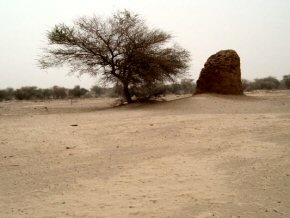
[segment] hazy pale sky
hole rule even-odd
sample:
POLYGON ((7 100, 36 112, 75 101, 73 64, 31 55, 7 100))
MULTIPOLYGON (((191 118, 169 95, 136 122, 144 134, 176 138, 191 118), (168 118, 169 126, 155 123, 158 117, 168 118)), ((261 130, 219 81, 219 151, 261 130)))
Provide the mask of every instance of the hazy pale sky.
POLYGON ((196 80, 203 65, 209 56, 222 49, 233 49, 237 51, 241 59, 242 78, 252 79, 271 75, 281 79, 283 75, 290 74, 290 0, 145 0, 32 0, 0 0, 0 25, 1 29, 0 40, 0 89, 8 87, 18 88, 22 86, 50 87, 54 85, 64 86, 69 88, 78 84, 84 87, 89 88, 96 83, 96 79, 86 76, 77 77, 68 75, 68 69, 60 68, 54 68, 47 70, 40 70, 37 65, 37 59, 42 52, 41 48, 46 47, 46 32, 56 24, 63 22, 69 24, 78 17, 85 15, 109 16, 118 10, 126 9, 139 14, 146 20, 149 26, 160 28, 172 34, 176 42, 190 51, 192 59, 189 76, 196 80))

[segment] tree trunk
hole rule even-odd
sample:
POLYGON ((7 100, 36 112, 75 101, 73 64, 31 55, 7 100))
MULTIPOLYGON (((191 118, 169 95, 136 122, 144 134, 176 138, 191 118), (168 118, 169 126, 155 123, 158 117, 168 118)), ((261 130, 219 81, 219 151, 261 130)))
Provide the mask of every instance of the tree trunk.
POLYGON ((123 87, 124 95, 128 103, 128 104, 133 103, 133 101, 131 97, 129 89, 128 84, 123 84, 123 87))

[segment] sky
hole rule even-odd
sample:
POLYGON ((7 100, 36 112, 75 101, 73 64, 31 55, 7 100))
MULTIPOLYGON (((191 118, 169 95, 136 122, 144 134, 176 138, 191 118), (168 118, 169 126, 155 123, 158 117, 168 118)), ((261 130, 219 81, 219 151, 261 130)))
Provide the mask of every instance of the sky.
POLYGON ((290 73, 290 0, 101 0, 0 0, 0 89, 8 87, 18 88, 24 86, 35 86, 46 88, 57 85, 69 88, 79 85, 88 89, 98 82, 96 78, 85 75, 69 75, 69 68, 53 68, 46 70, 39 69, 37 61, 47 44, 46 33, 56 24, 60 23, 71 24, 77 17, 94 15, 108 17, 118 10, 126 9, 138 14, 145 20, 149 27, 161 29, 173 35, 173 40, 191 53, 191 60, 188 77, 197 80, 200 72, 208 57, 220 50, 229 49, 235 49, 241 58, 242 78, 251 80, 268 76, 273 76, 279 79, 290 73))

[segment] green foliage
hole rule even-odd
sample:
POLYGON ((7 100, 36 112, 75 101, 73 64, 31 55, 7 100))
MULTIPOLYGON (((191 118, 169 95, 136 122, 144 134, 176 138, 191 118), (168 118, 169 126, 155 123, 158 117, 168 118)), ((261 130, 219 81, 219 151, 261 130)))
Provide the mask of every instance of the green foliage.
POLYGON ((182 79, 180 83, 173 83, 169 85, 166 85, 166 92, 168 93, 180 95, 181 94, 193 94, 195 89, 196 85, 192 79, 182 79))
MULTIPOLYGON (((71 89, 67 89, 63 87, 55 86, 51 88, 42 89, 32 86, 21 87, 21 88, 15 90, 11 88, 4 89, 0 90, 0 101, 17 99, 15 100, 35 100, 58 99, 72 98, 91 97, 98 97, 102 96, 113 97, 119 97, 123 96, 123 84, 116 82, 113 87, 103 87, 96 85, 91 88, 89 92, 86 88, 82 88, 78 85, 71 89)), ((163 96, 166 94, 190 94, 194 92, 195 84, 192 79, 182 79, 180 83, 175 83, 164 85, 164 83, 158 83, 136 84, 135 86, 131 85, 129 88, 132 96, 135 99, 139 101, 144 101, 149 99, 158 97, 163 96)))
POLYGON ((150 88, 145 95, 151 92, 155 85, 157 86, 161 83, 172 81, 186 72, 190 58, 189 52, 178 46, 172 46, 171 39, 171 35, 158 29, 150 29, 138 15, 125 10, 116 13, 111 17, 106 20, 95 17, 84 17, 77 19, 71 27, 64 24, 57 25, 48 33, 49 49, 46 49, 44 55, 39 61, 42 68, 47 68, 66 64, 70 66, 72 72, 87 73, 91 75, 101 76, 102 81, 117 82, 123 86, 123 93, 128 103, 132 102, 132 95, 131 91, 136 91, 136 87, 145 87, 150 88))
POLYGON ((53 86, 52 89, 52 95, 54 99, 63 99, 67 97, 68 96, 67 89, 63 88, 64 87, 53 86))
POLYGON ((0 101, 6 100, 6 94, 5 90, 0 90, 0 101))
POLYGON ((74 88, 69 90, 69 96, 72 97, 79 98, 85 95, 88 91, 87 89, 82 88, 78 85, 77 84, 74 88))
POLYGON ((42 99, 48 99, 52 98, 53 94, 52 89, 42 89, 42 99))
POLYGON ((14 96, 15 94, 15 99, 20 100, 29 100, 36 99, 40 97, 40 93, 37 87, 31 86, 25 86, 27 87, 23 87, 19 89, 16 89, 15 93, 14 96))
POLYGON ((278 89, 280 85, 280 81, 273 77, 269 76, 270 77, 267 77, 259 79, 255 79, 254 81, 242 80, 244 90, 246 91, 259 90, 273 90, 278 89))
POLYGON ((244 79, 241 80, 242 82, 243 91, 249 91, 250 89, 251 81, 244 79))
POLYGON ((196 87, 196 84, 195 84, 193 79, 183 79, 182 78, 181 83, 182 94, 193 94, 196 87))
POLYGON ((123 90, 123 86, 118 82, 116 82, 116 83, 112 89, 110 95, 108 96, 115 97, 120 97, 124 95, 123 90))
POLYGON ((145 84, 137 84, 134 86, 130 87, 130 91, 132 95, 133 96, 139 101, 146 101, 152 98, 163 96, 166 94, 166 86, 161 83, 154 83, 152 84, 149 83, 145 84))
POLYGON ((152 98, 161 97, 159 96, 164 96, 167 94, 178 94, 176 95, 185 94, 193 94, 193 93, 195 89, 195 84, 192 79, 182 79, 180 83, 175 82, 175 83, 170 84, 166 85, 162 83, 155 83, 151 84, 149 83, 130 87, 130 90, 133 96, 138 99, 143 101, 152 98))
POLYGON ((12 100, 14 97, 14 89, 12 88, 5 88, 7 89, 0 90, 0 101, 6 100, 4 101, 12 100))
POLYGON ((284 75, 282 80, 281 83, 283 83, 285 87, 285 88, 290 89, 290 75, 284 75))
POLYGON ((106 93, 106 89, 97 85, 96 85, 92 87, 91 90, 91 91, 94 96, 95 97, 99 97, 105 94, 106 93))

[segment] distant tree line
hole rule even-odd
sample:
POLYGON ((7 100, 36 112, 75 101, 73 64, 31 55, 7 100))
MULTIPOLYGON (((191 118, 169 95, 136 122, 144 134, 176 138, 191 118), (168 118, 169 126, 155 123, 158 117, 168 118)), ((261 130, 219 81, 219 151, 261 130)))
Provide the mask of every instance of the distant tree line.
POLYGON ((284 75, 282 79, 280 81, 274 77, 270 76, 268 77, 255 79, 252 81, 244 79, 242 80, 243 86, 244 91, 264 90, 269 90, 286 89, 290 89, 290 75, 284 75))
MULTIPOLYGON (((53 87, 44 89, 31 86, 22 87, 18 89, 8 88, 4 89, 0 89, 0 101, 17 100, 40 100, 59 99, 82 98, 103 97, 101 96, 110 97, 124 97, 124 94, 122 84, 117 83, 112 87, 104 87, 96 85, 90 88, 90 90, 83 88, 78 85, 71 89, 63 88, 65 87, 53 86, 53 87)), ((180 95, 185 94, 190 94, 194 93, 196 85, 192 79, 183 79, 179 82, 177 82, 168 84, 160 83, 150 87, 150 85, 145 85, 131 88, 132 96, 140 100, 146 100, 170 94, 180 95)), ((243 87, 244 91, 265 90, 275 90, 290 89, 290 75, 284 75, 281 81, 272 76, 268 77, 251 80, 242 79, 243 87)))
POLYGON ((85 96, 89 91, 86 89, 79 86, 75 86, 75 87, 71 89, 63 88, 65 87, 54 86, 51 88, 44 89, 35 87, 36 86, 26 86, 18 89, 8 88, 4 89, 0 89, 0 101, 7 100, 36 100, 41 99, 39 100, 52 99, 57 99, 74 98, 78 97, 79 98, 85 96))
MULTIPOLYGON (((63 88, 65 87, 54 86, 50 88, 46 88, 44 89, 33 86, 28 86, 22 87, 18 89, 8 88, 4 89, 0 89, 0 101, 17 100, 40 100, 59 99, 82 98, 88 98, 105 96, 108 97, 123 97, 123 89, 122 84, 117 83, 112 87, 104 87, 96 85, 90 88, 90 90, 83 88, 78 85, 71 89, 63 88)), ((146 86, 135 88, 137 89, 132 88, 132 96, 141 99, 146 100, 155 97, 163 96, 167 94, 174 94, 178 95, 185 94, 193 94, 195 87, 195 82, 191 79, 184 79, 179 82, 168 84, 163 84, 161 83, 152 87, 146 87, 146 86)))

